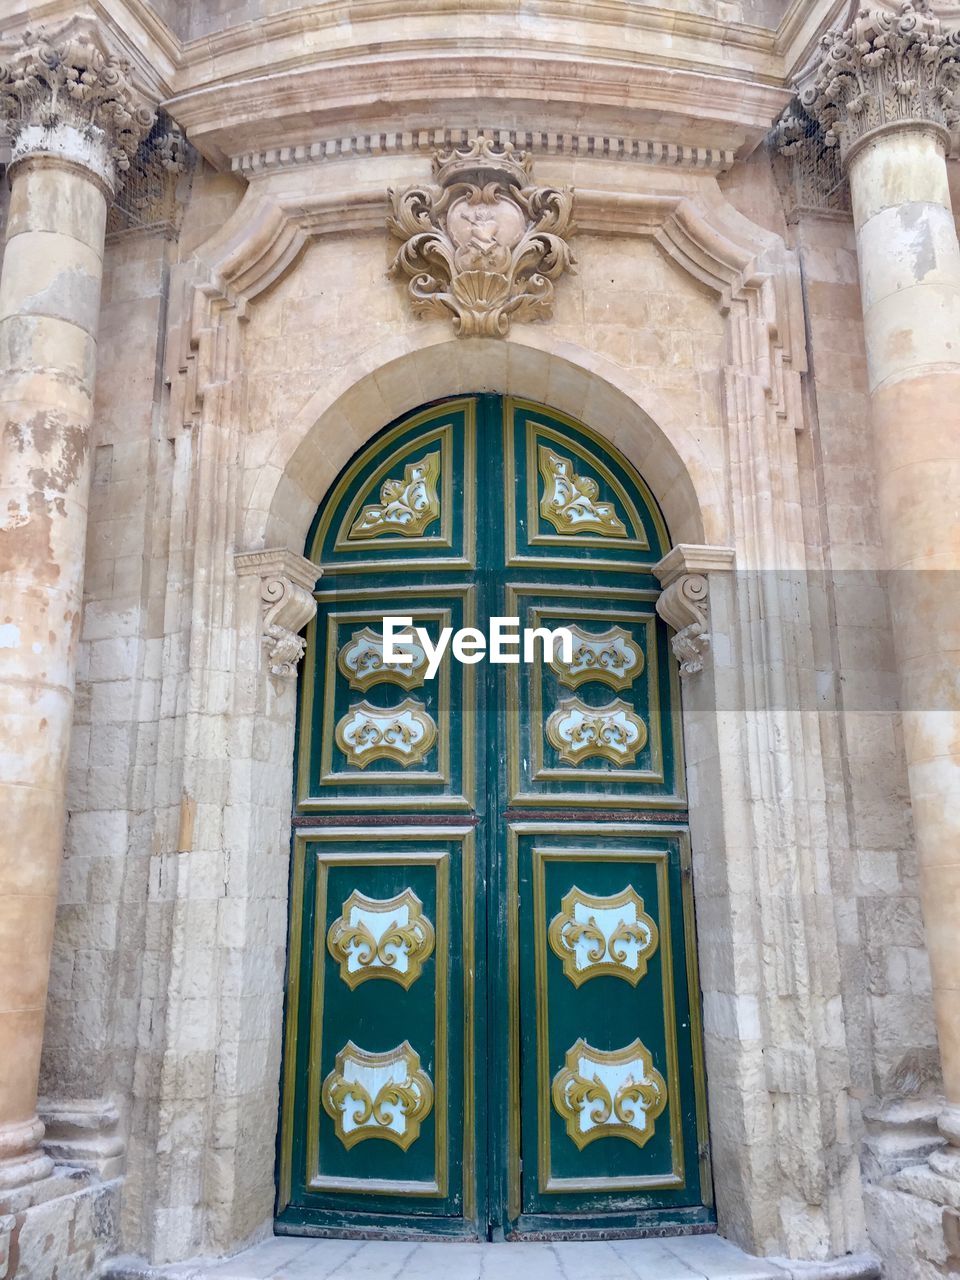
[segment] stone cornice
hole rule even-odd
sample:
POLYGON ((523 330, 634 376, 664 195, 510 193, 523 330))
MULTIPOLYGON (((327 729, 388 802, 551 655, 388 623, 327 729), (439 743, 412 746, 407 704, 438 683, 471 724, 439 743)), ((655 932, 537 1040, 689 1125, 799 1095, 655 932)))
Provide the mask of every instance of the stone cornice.
POLYGON ((214 164, 226 168, 231 156, 288 145, 306 145, 337 132, 341 121, 368 121, 371 133, 396 126, 396 120, 427 119, 465 126, 479 119, 495 119, 503 127, 525 127, 532 116, 555 131, 601 136, 654 137, 664 142, 748 152, 765 136, 770 124, 790 98, 787 90, 766 82, 624 57, 606 60, 554 49, 511 49, 496 41, 484 49, 477 40, 466 53, 456 42, 433 41, 429 50, 411 52, 410 46, 361 58, 337 59, 317 56, 311 65, 178 94, 164 106, 186 130, 193 144, 214 164), (544 122, 544 102, 551 104, 544 122))
MULTIPOLYGON (((701 155, 746 154, 758 144, 788 98, 786 87, 797 59, 835 17, 842 0, 793 0, 779 30, 676 11, 672 4, 648 5, 624 0, 420 0, 413 10, 405 0, 320 0, 184 42, 155 15, 148 0, 81 0, 82 9, 98 19, 138 70, 138 78, 162 88, 161 101, 206 158, 220 168, 285 148, 358 141, 417 123, 472 127, 479 118, 521 132, 533 120, 560 134, 598 140, 591 154, 617 158, 619 138, 627 141, 626 154, 639 155, 645 147, 663 148, 657 163, 672 163, 670 147, 699 166, 701 155)), ((15 1, 21 12, 6 14, 7 33, 37 22, 51 23, 78 10, 69 0, 15 1)), ((248 160, 234 167, 246 173, 248 160)))
POLYGON ((426 128, 401 131, 371 132, 326 138, 295 146, 287 145, 242 153, 232 158, 231 169, 249 179, 279 170, 328 161, 386 154, 428 154, 435 149, 461 144, 481 134, 538 155, 581 156, 718 174, 726 171, 734 164, 735 154, 729 149, 687 145, 630 137, 493 128, 426 128))

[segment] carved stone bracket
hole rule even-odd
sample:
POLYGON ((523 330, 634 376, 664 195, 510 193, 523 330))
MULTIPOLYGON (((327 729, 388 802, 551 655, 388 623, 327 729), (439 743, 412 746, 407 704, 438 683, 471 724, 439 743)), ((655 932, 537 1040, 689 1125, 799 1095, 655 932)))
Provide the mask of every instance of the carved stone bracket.
POLYGON ((250 575, 260 577, 260 596, 265 607, 261 623, 262 638, 271 674, 279 678, 293 678, 305 649, 305 640, 298 634, 315 613, 316 607, 313 589, 322 572, 314 563, 287 549, 281 548, 237 554, 233 560, 238 576, 250 575))
POLYGON ((117 184, 117 176, 127 171, 139 144, 152 125, 155 114, 133 82, 131 64, 106 45, 96 24, 76 18, 54 29, 37 28, 24 33, 18 46, 0 57, 0 119, 5 120, 12 143, 12 162, 36 150, 59 154, 97 171, 111 192, 117 184))
POLYGON ((861 6, 852 24, 842 32, 832 32, 822 38, 820 58, 797 84, 802 109, 821 126, 826 146, 839 146, 844 163, 863 138, 880 128, 918 122, 936 128, 947 142, 949 127, 959 119, 954 99, 960 78, 960 30, 946 30, 925 0, 900 0, 894 13, 869 5, 861 6))
POLYGON ((387 227, 402 241, 390 273, 410 277, 409 292, 417 315, 451 318, 458 335, 503 336, 512 320, 547 318, 551 313, 555 280, 575 262, 565 238, 572 233, 572 190, 531 186, 532 156, 482 136, 466 145, 436 152, 432 163, 437 183, 388 192, 391 209, 387 227))
POLYGON ((706 651, 710 644, 708 625, 708 572, 732 569, 735 554, 732 548, 678 544, 652 568, 664 589, 656 602, 657 613, 676 633, 672 639, 673 651, 679 662, 682 675, 689 676, 702 670, 706 651))

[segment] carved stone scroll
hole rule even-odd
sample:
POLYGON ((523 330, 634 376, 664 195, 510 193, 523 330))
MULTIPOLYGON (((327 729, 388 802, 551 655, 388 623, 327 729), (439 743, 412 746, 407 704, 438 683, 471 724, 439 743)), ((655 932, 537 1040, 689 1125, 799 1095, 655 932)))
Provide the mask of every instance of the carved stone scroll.
POLYGON ((672 639, 673 651, 679 662, 682 675, 689 676, 702 670, 706 651, 710 644, 708 625, 708 600, 709 590, 707 572, 720 569, 729 570, 733 566, 734 552, 728 548, 678 544, 653 569, 664 588, 656 603, 657 614, 676 632, 672 639))
POLYGON ((154 114, 133 82, 132 65, 105 44, 97 25, 74 18, 56 29, 35 28, 24 33, 18 46, 0 58, 0 119, 6 119, 14 161, 28 152, 43 150, 65 153, 85 144, 94 153, 102 140, 107 157, 102 177, 109 187, 115 187, 117 175, 127 171, 139 144, 153 124, 154 114))
POLYGON ((237 575, 256 575, 261 579, 260 596, 265 607, 262 617, 262 642, 265 647, 271 675, 280 678, 295 678, 297 666, 305 649, 305 640, 298 634, 317 611, 313 589, 322 571, 308 559, 282 548, 236 554, 234 561, 237 575))
POLYGON ((846 30, 826 34, 821 43, 821 58, 797 86, 803 110, 822 127, 825 145, 838 146, 845 161, 859 141, 881 127, 921 122, 939 129, 946 141, 948 128, 959 119, 954 99, 960 78, 960 30, 946 30, 924 0, 900 0, 895 13, 866 3, 846 30))
POLYGON ((391 210, 387 227, 402 241, 390 273, 409 277, 409 293, 417 315, 452 319, 458 335, 503 336, 512 320, 547 318, 551 313, 555 280, 575 262, 565 238, 572 233, 573 191, 531 185, 532 157, 507 143, 500 145, 483 136, 466 145, 436 152, 434 159, 435 184, 388 191, 391 210))

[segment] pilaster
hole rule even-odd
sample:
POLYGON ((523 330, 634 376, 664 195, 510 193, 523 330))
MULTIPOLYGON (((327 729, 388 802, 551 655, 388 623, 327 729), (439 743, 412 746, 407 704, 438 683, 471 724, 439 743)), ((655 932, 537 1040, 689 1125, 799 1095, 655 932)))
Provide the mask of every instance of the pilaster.
POLYGON ((945 162, 960 67, 960 29, 945 27, 927 3, 901 1, 894 12, 864 4, 849 28, 824 39, 822 57, 799 87, 801 104, 827 147, 838 148, 850 185, 858 256, 885 561, 892 610, 906 754, 946 1104, 938 1120, 946 1144, 931 1150, 928 1165, 900 1171, 893 1178, 895 1188, 955 1206, 955 1195, 944 1190, 960 1176, 960 828, 960 538, 956 518, 956 495, 960 490, 960 257, 945 162))

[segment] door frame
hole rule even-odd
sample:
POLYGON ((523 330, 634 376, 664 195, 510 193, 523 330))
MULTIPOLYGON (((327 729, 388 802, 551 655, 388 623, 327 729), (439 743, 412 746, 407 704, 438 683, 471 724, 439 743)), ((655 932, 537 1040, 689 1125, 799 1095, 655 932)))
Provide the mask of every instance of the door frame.
MULTIPOLYGON (((683 926, 686 933, 687 972, 696 992, 695 1010, 691 1016, 696 1025, 694 1047, 697 1100, 697 1118, 700 1170, 704 1188, 704 1204, 696 1210, 686 1211, 676 1208, 643 1211, 630 1220, 619 1211, 616 1223, 579 1224, 575 1227, 561 1222, 562 1214, 550 1221, 525 1227, 520 1224, 502 1184, 501 1173, 511 1156, 510 1118, 505 1125, 496 1102, 500 1093, 488 1079, 481 1088, 476 1082, 471 1094, 477 1123, 475 1144, 464 1143, 464 1217, 445 1223, 433 1218, 426 1234, 480 1237, 503 1234, 507 1238, 535 1238, 540 1235, 563 1236, 590 1234, 618 1234, 634 1235, 644 1231, 662 1231, 666 1222, 679 1233, 685 1230, 714 1230, 710 1187, 708 1143, 706 1137, 706 1118, 702 1039, 700 1035, 699 992, 697 977, 695 940, 692 933, 693 917, 692 903, 683 907, 683 926), (474 1214, 468 1213, 468 1146, 472 1155, 483 1150, 487 1161, 473 1159, 473 1170, 476 1176, 476 1204, 471 1206, 474 1214), (486 1171, 493 1171, 487 1186, 485 1177, 486 1171), (476 1230, 470 1230, 471 1216, 476 1230)), ((280 1161, 277 1229, 311 1232, 309 1224, 287 1222, 284 1217, 285 1203, 289 1190, 289 1161, 292 1142, 289 1120, 289 1087, 284 1086, 281 1132, 278 1138, 280 1161)), ((506 416, 514 401, 508 396, 472 393, 444 399, 429 406, 423 406, 394 420, 379 432, 387 437, 392 429, 407 425, 441 407, 446 399, 453 401, 474 400, 479 418, 495 403, 498 424, 507 420, 506 416)), ((649 822, 658 818, 676 821, 685 808, 656 812, 656 799, 632 804, 615 816, 621 819, 616 829, 623 831, 666 831, 667 827, 649 822), (643 812, 643 823, 629 823, 629 815, 634 810, 643 812)), ((330 820, 321 813, 294 817, 295 844, 311 837, 325 840, 347 835, 346 818, 330 820)), ((512 831, 541 829, 549 830, 551 826, 537 828, 535 810, 523 813, 521 823, 509 822, 500 830, 501 815, 490 811, 488 806, 487 814, 491 845, 505 846, 506 826, 512 831)), ((679 683, 672 663, 669 672, 673 714, 676 728, 680 775, 677 799, 685 799, 682 772, 679 683)), ((496 1016, 494 1008, 494 989, 500 987, 500 981, 489 982, 486 1007, 470 1029, 471 1039, 484 1041, 490 1018, 496 1016)), ((492 921, 476 920, 476 933, 471 932, 471 945, 475 954, 490 951, 492 921)), ((460 820, 458 815, 437 813, 425 819, 434 835, 453 833, 454 827, 460 820), (433 825, 440 822, 449 824, 443 828, 433 825)), ((595 434, 578 420, 543 406, 543 412, 589 436, 595 434)), ((360 459, 366 458, 376 437, 367 440, 328 491, 328 498, 340 481, 360 459)), ((385 1220, 380 1229, 385 1236, 396 1233, 415 1237, 421 1234, 415 1222, 408 1221, 404 1227, 397 1229, 385 1220)), ((306 703, 313 678, 313 665, 309 660, 302 669, 306 703)), ((484 869, 481 860, 474 860, 475 893, 479 898, 484 869)), ((288 1018, 284 1030, 285 1058, 296 1032, 296 1018, 291 1032, 288 1018)), ((498 788, 487 788, 492 799, 498 793, 507 799, 506 780, 501 778, 498 788)), ((689 897, 689 838, 685 836, 687 853, 684 892, 689 897)), ((617 453, 616 447, 597 435, 596 442, 601 449, 617 453)), ((388 590, 378 579, 371 579, 371 591, 375 593, 388 590)), ((586 821, 573 819, 571 829, 585 829, 592 826, 586 821)), ((477 1055, 477 1065, 493 1060, 485 1051, 477 1055)), ((301 944, 301 939, 297 939, 297 949, 293 948, 291 935, 290 963, 301 944)), ((511 1043, 515 1032, 516 1015, 511 1013, 511 1043)), ((478 722, 483 720, 484 705, 481 701, 478 710, 478 722)), ((499 693, 506 707, 507 690, 503 687, 499 693)), ((519 1114, 507 1105, 519 1126, 519 1114)), ((678 834, 687 828, 674 825, 673 830, 678 834)), ((345 1222, 342 1232, 350 1234, 350 1226, 345 1222)), ((655 499, 650 495, 651 508, 656 511, 655 499)), ((615 826, 608 824, 601 829, 613 831, 615 826)), ((508 673, 506 669, 496 676, 505 678, 508 673)), ((485 900, 492 903, 492 897, 487 893, 485 900)), ((315 635, 315 621, 310 630, 315 635)), ((294 891, 290 902, 297 899, 294 891)), ((405 829, 394 826, 391 831, 405 829)), ((497 905, 503 901, 498 895, 497 905)))

